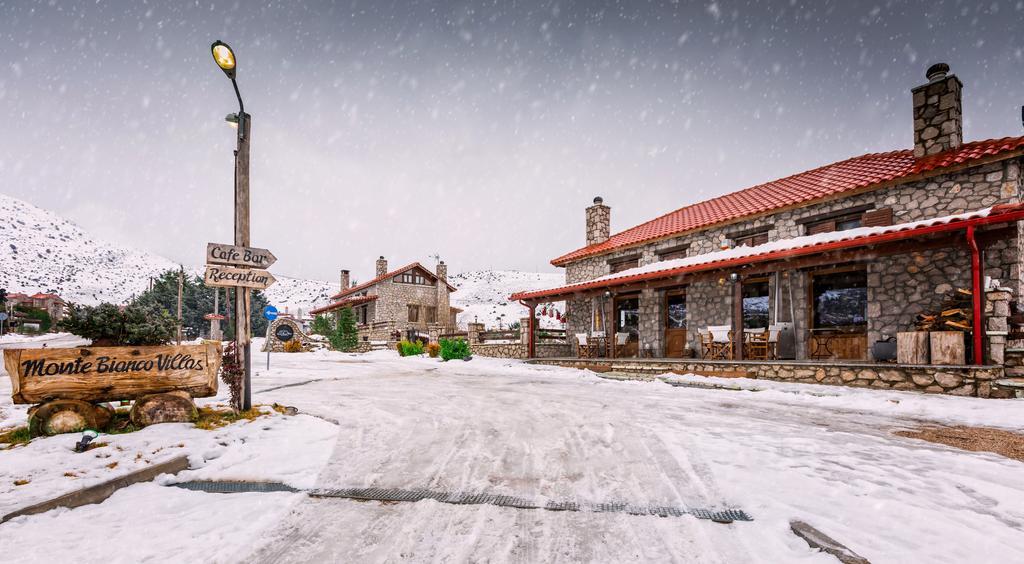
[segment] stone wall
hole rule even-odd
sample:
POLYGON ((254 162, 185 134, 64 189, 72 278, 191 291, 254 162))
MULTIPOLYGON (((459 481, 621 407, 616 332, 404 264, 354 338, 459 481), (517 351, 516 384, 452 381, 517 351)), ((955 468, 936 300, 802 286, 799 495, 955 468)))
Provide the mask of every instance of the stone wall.
POLYGON ((284 343, 275 337, 275 330, 282 325, 287 325, 291 327, 294 335, 293 339, 299 340, 303 346, 303 350, 311 350, 314 346, 313 340, 302 330, 301 325, 291 319, 285 318, 278 318, 269 324, 264 344, 261 351, 266 353, 268 349, 272 352, 284 352, 284 343))
POLYGON ((639 302, 640 309, 639 324, 640 339, 639 344, 639 354, 659 357, 664 355, 663 341, 664 331, 663 311, 664 307, 664 292, 646 289, 641 292, 639 302))
POLYGON ((691 349, 700 354, 701 349, 700 338, 697 330, 711 325, 730 325, 732 317, 732 297, 733 291, 732 284, 723 278, 722 282, 715 280, 705 280, 692 283, 687 288, 687 324, 688 328, 687 337, 691 349))
POLYGON ((691 360, 641 361, 626 359, 585 359, 568 361, 564 360, 532 360, 531 363, 587 368, 601 366, 617 372, 643 374, 690 373, 708 376, 739 377, 801 383, 851 386, 855 387, 936 393, 964 396, 991 397, 993 382, 1003 376, 1003 367, 880 365, 866 366, 862 364, 822 363, 815 365, 796 363, 737 362, 703 362, 691 360))
MULTIPOLYGON (((526 359, 528 354, 528 345, 520 343, 480 343, 471 345, 471 354, 483 357, 517 359, 526 359)), ((570 356, 571 347, 567 344, 541 343, 536 343, 535 348, 536 358, 564 358, 570 356)))

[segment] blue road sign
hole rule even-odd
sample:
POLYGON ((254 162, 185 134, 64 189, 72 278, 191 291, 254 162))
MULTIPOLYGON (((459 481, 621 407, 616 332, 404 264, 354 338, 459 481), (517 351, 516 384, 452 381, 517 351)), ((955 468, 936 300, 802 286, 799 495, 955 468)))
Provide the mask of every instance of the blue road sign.
POLYGON ((278 312, 277 308, 271 305, 269 305, 264 308, 263 313, 263 317, 268 320, 271 321, 275 320, 278 316, 278 312))

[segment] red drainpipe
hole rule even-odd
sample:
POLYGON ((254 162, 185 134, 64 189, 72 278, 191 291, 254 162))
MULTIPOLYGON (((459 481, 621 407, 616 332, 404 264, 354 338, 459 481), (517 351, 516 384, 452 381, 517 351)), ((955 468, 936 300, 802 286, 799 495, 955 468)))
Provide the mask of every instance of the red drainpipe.
POLYGON ((968 225, 966 231, 967 242, 971 253, 973 316, 972 325, 974 365, 983 365, 982 312, 982 284, 980 251, 975 238, 975 229, 974 225, 968 225))

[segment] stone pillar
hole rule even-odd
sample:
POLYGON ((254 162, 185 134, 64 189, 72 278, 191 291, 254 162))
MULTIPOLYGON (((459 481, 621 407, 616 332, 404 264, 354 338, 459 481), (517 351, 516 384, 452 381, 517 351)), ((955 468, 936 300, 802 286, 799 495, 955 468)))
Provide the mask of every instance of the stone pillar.
POLYGON ((1010 303, 1011 295, 1009 291, 986 291, 985 312, 985 318, 987 346, 986 359, 989 364, 1000 365, 1005 363, 1005 349, 1009 327, 1008 322, 1010 315, 1010 303))
POLYGON ((480 333, 484 331, 484 323, 473 322, 467 324, 468 330, 468 340, 471 345, 480 343, 480 333))
POLYGON ((942 62, 931 66, 926 73, 928 83, 912 89, 914 144, 914 157, 919 158, 959 147, 962 141, 962 84, 956 76, 948 73, 950 67, 942 62))
POLYGON ((340 291, 344 291, 350 287, 350 271, 346 269, 342 269, 340 272, 340 291))
POLYGON ((663 314, 663 292, 650 289, 645 289, 641 291, 639 302, 640 308, 639 331, 639 354, 642 358, 648 354, 653 357, 664 357, 663 344, 663 333, 664 329, 663 314))
POLYGON ((379 256, 376 262, 376 272, 375 277, 379 278, 385 275, 388 271, 388 263, 384 256, 379 256))
POLYGON ((519 320, 520 326, 520 342, 525 345, 529 345, 529 331, 531 319, 530 317, 524 317, 519 320))
POLYGON ((447 266, 443 260, 436 265, 436 273, 438 280, 436 287, 436 322, 447 327, 450 323, 451 312, 450 307, 450 296, 447 283, 447 266))
POLYGON ((606 241, 610 235, 610 207, 603 204, 603 199, 599 196, 594 198, 592 206, 586 208, 586 241, 588 246, 606 241))

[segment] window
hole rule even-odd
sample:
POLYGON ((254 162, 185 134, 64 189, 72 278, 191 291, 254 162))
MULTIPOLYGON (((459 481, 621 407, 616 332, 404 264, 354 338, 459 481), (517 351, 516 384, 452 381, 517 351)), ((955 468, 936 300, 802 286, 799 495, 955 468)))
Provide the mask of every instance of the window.
POLYGON ((639 259, 635 257, 614 261, 609 261, 610 268, 610 272, 613 273, 621 272, 638 266, 639 259))
POLYGON ((744 281, 742 285, 742 304, 743 328, 763 328, 769 326, 769 282, 765 279, 757 279, 759 280, 744 281))
POLYGON ((735 247, 752 246, 760 245, 768 242, 768 232, 764 230, 764 232, 735 237, 735 247))
POLYGON ((688 255, 688 245, 682 245, 662 250, 658 252, 658 257, 660 261, 664 261, 682 258, 686 258, 688 255))
POLYGON ((423 285, 432 285, 432 282, 418 272, 409 271, 401 274, 395 277, 394 281, 398 283, 423 285))
POLYGON ((419 305, 408 305, 408 321, 411 323, 417 323, 419 320, 419 305))
POLYGON ((667 297, 666 302, 667 306, 666 319, 666 329, 686 329, 686 298, 685 294, 672 294, 667 297))
POLYGON ((368 306, 363 306, 356 308, 356 313, 357 323, 365 325, 368 321, 368 306))
POLYGON ((425 309, 425 323, 436 323, 436 307, 431 306, 427 306, 425 309))
POLYGON ((624 332, 629 334, 629 340, 634 341, 638 340, 639 332, 639 298, 637 297, 616 300, 616 311, 615 328, 616 332, 624 332))
POLYGON ((867 295, 867 279, 865 270, 848 271, 815 275, 812 280, 813 314, 813 328, 836 328, 866 325, 867 295))

